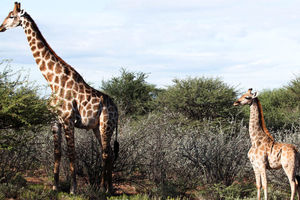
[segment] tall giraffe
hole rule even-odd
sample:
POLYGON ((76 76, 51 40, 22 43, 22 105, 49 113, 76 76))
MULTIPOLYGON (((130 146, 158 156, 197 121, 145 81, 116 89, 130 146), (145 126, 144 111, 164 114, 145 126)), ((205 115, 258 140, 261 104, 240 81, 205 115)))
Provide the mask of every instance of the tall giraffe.
POLYGON ((109 96, 91 87, 86 83, 78 72, 58 56, 51 48, 43 37, 36 24, 29 14, 20 8, 20 3, 15 2, 14 9, 8 15, 0 27, 0 32, 19 26, 23 27, 34 58, 39 68, 52 90, 52 96, 50 104, 53 111, 57 114, 58 120, 52 127, 54 139, 54 182, 53 189, 57 190, 59 182, 59 171, 61 156, 61 132, 63 127, 67 144, 68 157, 70 162, 71 184, 70 193, 75 193, 77 185, 76 180, 76 167, 75 162, 76 160, 74 138, 74 127, 85 129, 92 129, 102 148, 102 174, 100 184, 101 188, 112 193, 112 174, 113 154, 110 143, 114 131, 116 128, 116 139, 114 145, 114 156, 116 160, 118 153, 117 131, 118 115, 117 107, 109 96))
POLYGON ((278 169, 283 168, 289 180, 291 189, 291 200, 293 200, 295 195, 295 190, 297 189, 298 196, 298 200, 300 199, 300 188, 298 184, 300 180, 300 177, 296 175, 296 170, 299 170, 300 155, 298 151, 295 146, 291 144, 281 143, 276 142, 272 136, 267 129, 264 119, 263 114, 262 106, 257 96, 257 93, 252 93, 252 89, 249 89, 246 93, 239 98, 235 103, 234 101, 234 106, 245 105, 250 105, 250 111, 249 132, 252 145, 248 153, 248 156, 253 167, 255 173, 257 192, 257 199, 261 199, 260 198, 261 185, 263 187, 265 200, 267 200, 267 182, 266 169, 278 169))

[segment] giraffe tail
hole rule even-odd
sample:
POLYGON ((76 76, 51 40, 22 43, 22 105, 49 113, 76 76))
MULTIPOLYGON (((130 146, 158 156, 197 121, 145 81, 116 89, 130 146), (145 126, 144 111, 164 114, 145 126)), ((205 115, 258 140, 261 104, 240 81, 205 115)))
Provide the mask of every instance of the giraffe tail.
MULTIPOLYGON (((297 159, 296 165, 296 169, 299 170, 300 168, 300 155, 299 151, 295 148, 296 154, 296 161, 297 159)), ((299 175, 295 175, 295 180, 298 190, 298 195, 300 195, 299 191, 300 193, 300 184, 299 186, 300 182, 300 177, 299 175)))
POLYGON ((300 180, 300 176, 298 175, 295 176, 296 181, 296 185, 299 187, 300 180))
POLYGON ((114 143, 114 160, 115 162, 118 157, 119 153, 119 142, 117 141, 118 131, 118 121, 117 119, 116 130, 116 135, 114 143))

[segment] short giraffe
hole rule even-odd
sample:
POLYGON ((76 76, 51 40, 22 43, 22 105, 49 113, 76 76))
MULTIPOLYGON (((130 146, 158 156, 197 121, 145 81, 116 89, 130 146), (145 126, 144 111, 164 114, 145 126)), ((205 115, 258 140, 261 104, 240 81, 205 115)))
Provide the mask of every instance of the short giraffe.
MULTIPOLYGON (((54 184, 53 189, 57 190, 59 179, 59 171, 61 155, 61 129, 63 128, 67 142, 68 150, 68 156, 70 161, 71 183, 70 193, 75 193, 77 185, 76 180, 76 168, 75 162, 76 160, 74 140, 74 127, 93 130, 95 135, 102 147, 103 173, 101 179, 101 188, 112 193, 112 174, 113 154, 110 143, 112 135, 115 129, 117 135, 118 112, 117 107, 109 96, 98 91, 91 87, 86 83, 78 72, 64 61, 53 51, 44 38, 30 15, 20 8, 20 3, 16 2, 13 11, 10 12, 0 27, 0 32, 19 26, 23 27, 34 58, 42 73, 52 90, 52 94, 51 105, 58 117, 58 121, 54 124, 52 128, 54 139, 54 156, 55 160, 54 167, 54 184)), ((116 159, 119 145, 116 139, 114 147, 116 159)))
POLYGON ((283 168, 289 180, 291 189, 291 200, 293 200, 295 195, 295 190, 297 190, 298 195, 298 199, 300 199, 300 188, 298 184, 300 180, 300 176, 296 176, 296 170, 298 170, 300 162, 300 155, 298 151, 295 146, 291 144, 281 143, 276 142, 272 136, 267 129, 264 120, 262 107, 256 93, 252 93, 252 89, 249 89, 248 92, 241 96, 234 104, 234 106, 245 105, 250 105, 250 111, 249 132, 251 140, 252 145, 248 153, 248 156, 253 167, 255 174, 257 190, 257 199, 261 199, 260 198, 261 185, 263 187, 264 191, 265 200, 267 200, 267 182, 266 169, 278 169, 283 168))

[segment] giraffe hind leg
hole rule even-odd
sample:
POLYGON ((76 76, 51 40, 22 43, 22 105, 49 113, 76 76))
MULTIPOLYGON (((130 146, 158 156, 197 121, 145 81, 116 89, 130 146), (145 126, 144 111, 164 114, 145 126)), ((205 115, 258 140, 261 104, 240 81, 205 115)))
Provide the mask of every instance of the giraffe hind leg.
POLYGON ((53 140, 54 144, 54 181, 53 190, 57 190, 58 189, 59 181, 59 173, 61 157, 61 140, 62 136, 61 129, 62 127, 60 123, 56 122, 52 125, 53 140))
POLYGON ((295 176, 296 189, 298 196, 298 200, 300 200, 300 184, 299 186, 300 182, 300 176, 298 175, 295 176))
POLYGON ((102 149, 102 154, 103 170, 103 174, 101 178, 101 186, 106 189, 106 192, 112 193, 112 163, 113 159, 112 150, 110 143, 111 139, 111 132, 108 127, 104 128, 100 128, 101 139, 102 149))
POLYGON ((65 123, 64 126, 65 135, 67 143, 67 149, 70 165, 69 164, 70 169, 71 179, 71 183, 70 194, 75 194, 77 186, 76 175, 76 161, 75 150, 74 131, 74 126, 70 125, 72 124, 65 123))
POLYGON ((111 136, 110 132, 108 135, 107 132, 106 127, 100 127, 98 128, 93 130, 96 137, 99 142, 102 149, 101 148, 102 156, 102 171, 100 183, 100 187, 103 192, 107 192, 112 193, 112 158, 113 158, 112 154, 112 150, 110 144, 111 136))
POLYGON ((291 190, 291 195, 290 199, 293 200, 294 198, 297 187, 297 179, 295 177, 295 165, 291 163, 295 163, 294 162, 290 162, 290 164, 283 165, 283 168, 288 178, 290 184, 291 190))

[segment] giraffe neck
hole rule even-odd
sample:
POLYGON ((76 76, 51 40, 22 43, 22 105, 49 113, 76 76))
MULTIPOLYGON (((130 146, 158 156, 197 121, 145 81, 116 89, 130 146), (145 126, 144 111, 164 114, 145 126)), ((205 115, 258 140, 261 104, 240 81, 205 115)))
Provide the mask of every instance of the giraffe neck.
POLYGON ((51 88, 53 93, 56 94, 61 91, 61 88, 64 88, 69 83, 71 89, 73 87, 75 82, 80 82, 84 83, 82 77, 70 66, 55 53, 49 45, 39 30, 36 24, 29 14, 25 13, 23 16, 23 20, 21 24, 25 32, 30 47, 34 58, 40 70, 47 81, 51 88))
POLYGON ((252 145, 256 145, 259 141, 260 144, 262 141, 272 142, 275 140, 274 139, 267 129, 265 123, 263 115, 262 107, 258 98, 256 98, 252 100, 254 101, 250 107, 250 111, 249 130, 250 136, 252 145))

